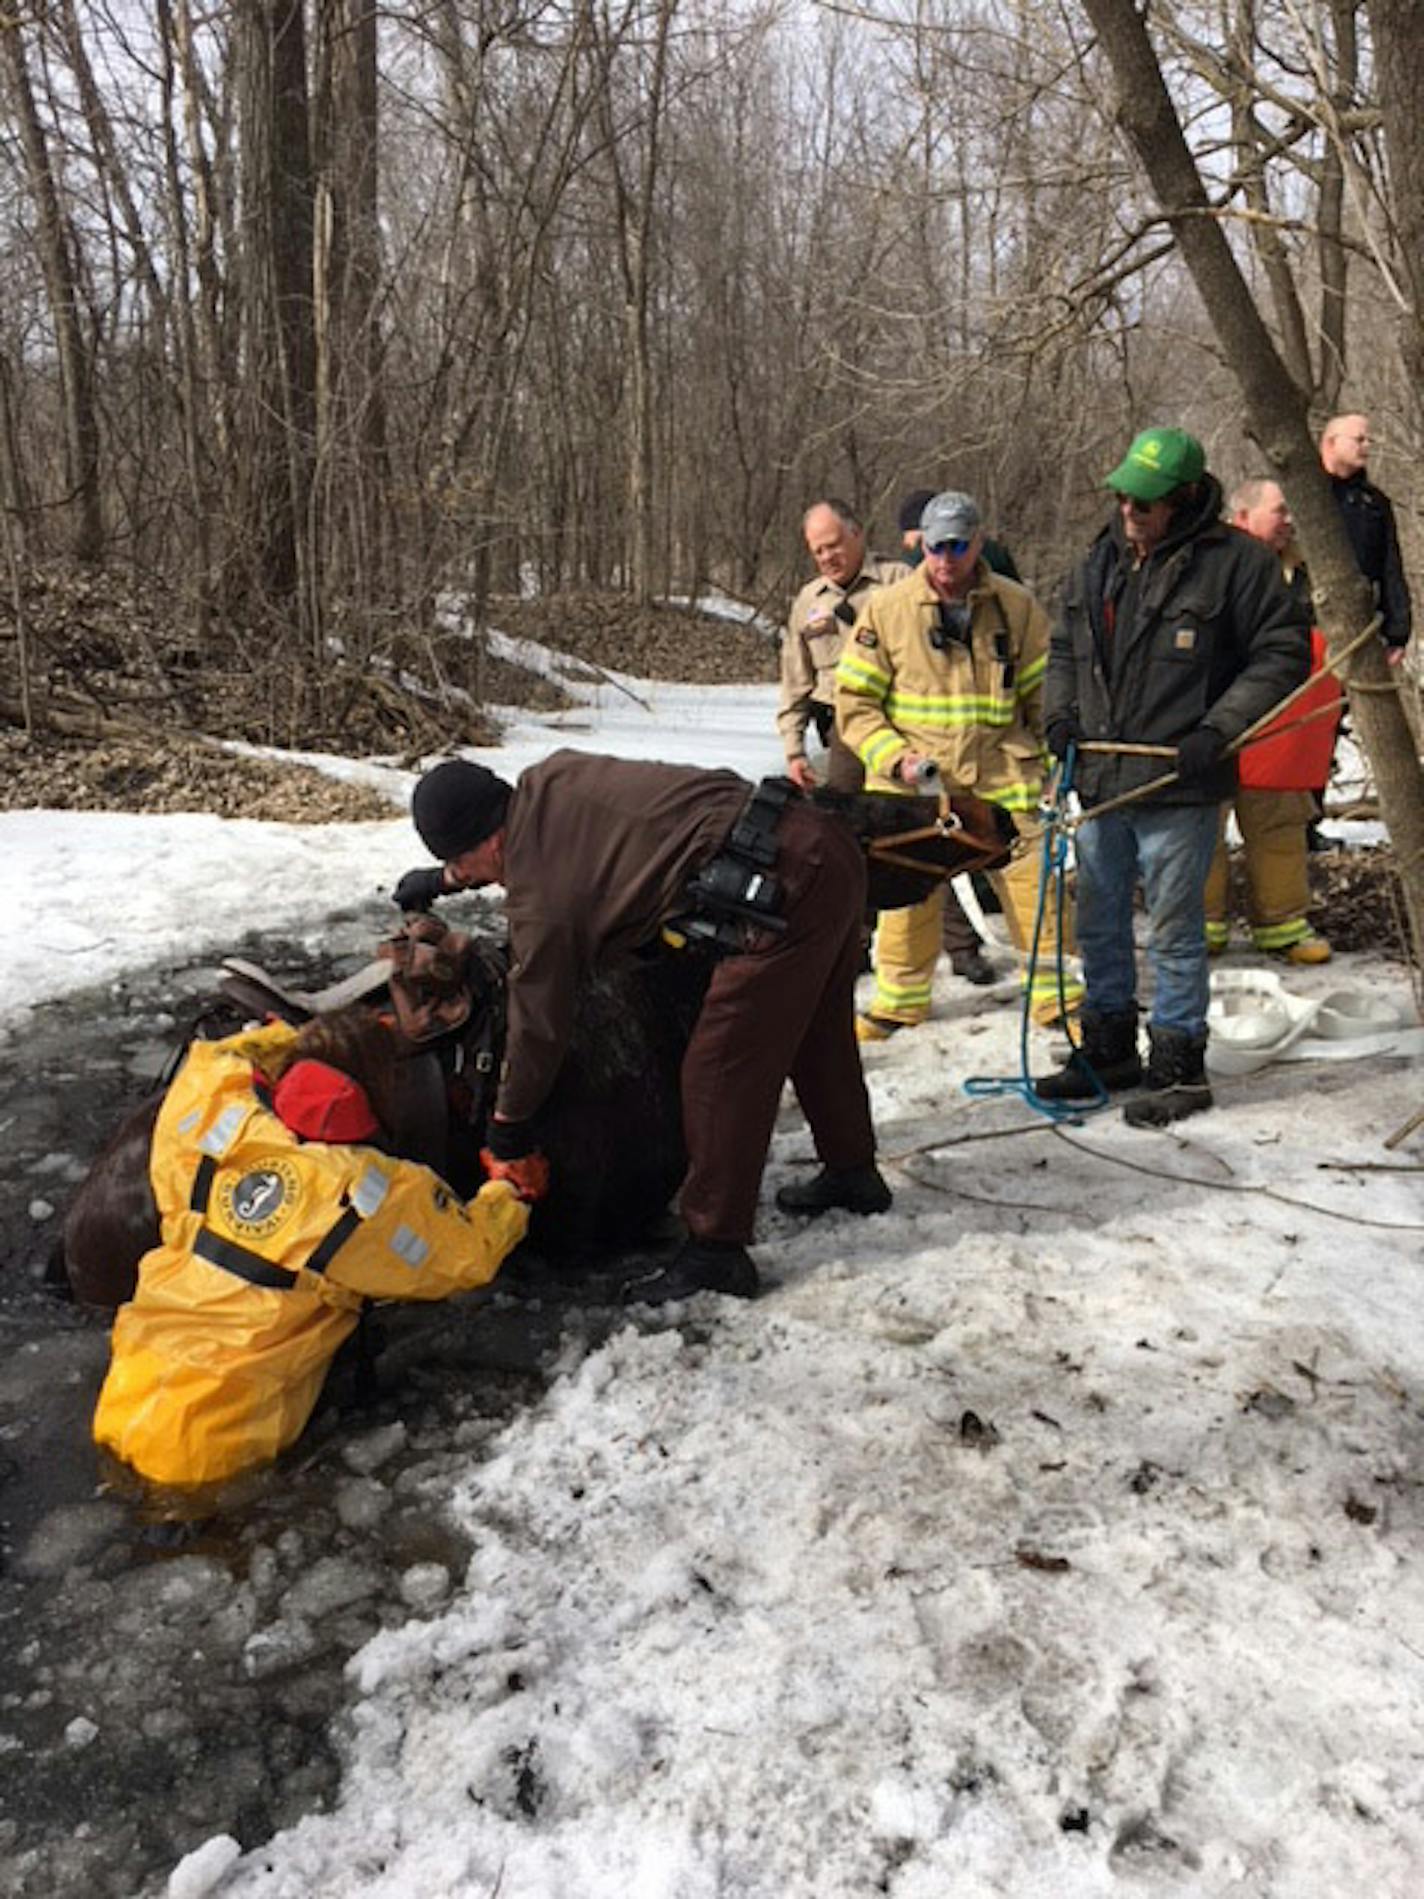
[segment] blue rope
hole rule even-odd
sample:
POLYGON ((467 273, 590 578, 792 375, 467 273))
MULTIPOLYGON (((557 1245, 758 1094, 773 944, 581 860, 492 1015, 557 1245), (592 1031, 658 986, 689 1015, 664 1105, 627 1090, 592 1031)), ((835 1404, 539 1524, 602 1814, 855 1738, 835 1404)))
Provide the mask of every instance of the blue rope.
POLYGON ((1050 880, 1055 892, 1057 993, 1060 1021, 1069 1024, 1065 983, 1064 932, 1066 897, 1067 805, 1076 759, 1076 746, 1070 742, 1052 795, 1040 803, 1043 832, 1040 878, 1020 1023, 1020 1073, 1011 1077, 971 1077, 962 1084, 966 1094, 978 1098, 1017 1096, 1030 1108, 1052 1122, 1080 1122, 1083 1115, 1097 1111, 1108 1104, 1108 1094, 1095 1072, 1080 1057, 1080 1065, 1094 1088, 1094 1099, 1068 1102, 1042 1099, 1033 1085, 1029 1057, 1029 1037, 1034 977, 1038 969, 1041 934, 1050 880))

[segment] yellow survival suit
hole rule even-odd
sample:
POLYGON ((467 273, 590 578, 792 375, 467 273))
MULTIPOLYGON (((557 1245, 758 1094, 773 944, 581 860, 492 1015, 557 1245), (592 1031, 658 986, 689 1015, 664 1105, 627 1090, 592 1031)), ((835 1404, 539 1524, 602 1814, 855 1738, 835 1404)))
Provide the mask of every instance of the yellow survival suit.
POLYGON ((296 1029, 277 1023, 215 1042, 194 1042, 160 1109, 152 1142, 150 1173, 161 1221, 161 1243, 140 1262, 136 1295, 115 1316, 111 1363, 92 1423, 94 1440, 157 1484, 192 1485, 216 1481, 273 1459, 298 1437, 310 1416, 332 1357, 354 1328, 366 1297, 432 1300, 487 1283, 527 1229, 528 1210, 507 1183, 490 1181, 466 1207, 430 1169, 362 1145, 302 1141, 273 1110, 265 1076, 296 1041, 296 1029))

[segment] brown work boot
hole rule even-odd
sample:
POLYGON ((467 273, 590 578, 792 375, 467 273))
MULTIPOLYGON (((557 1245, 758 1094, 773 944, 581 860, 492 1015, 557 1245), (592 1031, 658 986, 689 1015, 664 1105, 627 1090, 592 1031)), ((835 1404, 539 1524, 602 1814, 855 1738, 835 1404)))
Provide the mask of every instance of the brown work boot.
POLYGON ((1323 964, 1332 959, 1332 949, 1328 942, 1316 933, 1312 932, 1283 947, 1270 952, 1275 959, 1288 964, 1300 966, 1311 966, 1323 964))
POLYGON ((887 1040, 902 1030, 912 1028, 915 1024, 867 1012, 857 1015, 855 1023, 856 1040, 861 1043, 875 1043, 887 1040))

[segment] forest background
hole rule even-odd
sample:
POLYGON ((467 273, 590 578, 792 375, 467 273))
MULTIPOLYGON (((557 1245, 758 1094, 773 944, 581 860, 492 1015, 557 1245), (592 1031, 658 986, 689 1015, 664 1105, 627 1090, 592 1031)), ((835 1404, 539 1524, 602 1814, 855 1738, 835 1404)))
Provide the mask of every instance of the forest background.
MULTIPOLYGON (((28 734, 94 715, 299 747, 397 739, 413 752, 470 735, 492 690, 486 631, 506 597, 611 589, 640 604, 717 585, 778 615, 805 571, 799 518, 812 498, 842 494, 891 545, 897 496, 925 482, 971 488, 1037 590, 1049 597, 1103 516, 1102 477, 1138 426, 1174 420, 1196 431, 1223 481, 1272 472, 1296 508, 1332 652, 1350 645, 1369 615, 1314 460, 1313 433, 1332 411, 1367 411, 1377 439, 1370 471, 1395 498, 1408 568, 1424 562, 1424 122, 1424 7, 1419 0, 1214 0, 1214 4, 911 0, 870 8, 749 0, 249 0, 213 7, 184 0, 9 0, 0 17, 0 491, 8 578, 0 714, 28 734), (97 636, 49 601, 58 571, 123 584, 127 611, 97 636)), ((1420 943, 1424 824, 1414 663, 1392 681, 1368 647, 1346 669, 1420 943)))

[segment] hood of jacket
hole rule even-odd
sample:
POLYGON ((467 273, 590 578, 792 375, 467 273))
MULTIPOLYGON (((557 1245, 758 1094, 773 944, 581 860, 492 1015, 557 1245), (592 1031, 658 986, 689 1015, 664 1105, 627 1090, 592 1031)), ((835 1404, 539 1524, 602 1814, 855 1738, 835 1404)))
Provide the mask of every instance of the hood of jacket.
MULTIPOLYGON (((1197 485, 1198 494, 1184 507, 1176 511, 1170 519, 1167 532, 1149 557, 1149 561, 1162 559, 1186 543, 1213 529, 1225 529, 1221 518, 1224 501, 1223 489, 1217 478, 1205 472, 1197 485)), ((1123 529, 1120 509, 1114 509, 1114 515, 1105 532, 1123 562, 1130 559, 1133 551, 1123 529)))

